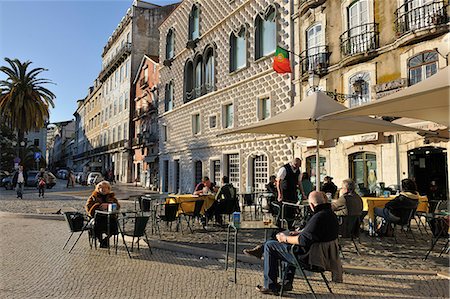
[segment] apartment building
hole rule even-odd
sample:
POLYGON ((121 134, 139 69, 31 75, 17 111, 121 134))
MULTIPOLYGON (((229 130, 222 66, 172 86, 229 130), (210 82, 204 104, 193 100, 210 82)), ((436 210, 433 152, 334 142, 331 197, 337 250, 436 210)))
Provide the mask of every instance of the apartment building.
POLYGON ((290 48, 292 34, 290 18, 293 4, 288 1, 245 0, 225 1, 204 1, 184 0, 161 25, 160 61, 162 65, 160 71, 160 94, 158 107, 160 136, 159 148, 160 190, 167 192, 192 192, 195 185, 205 174, 218 184, 223 175, 229 176, 231 183, 241 191, 264 189, 269 177, 293 157, 293 144, 289 138, 283 137, 246 134, 222 136, 218 135, 231 129, 252 124, 272 116, 291 107, 297 99, 291 91, 291 75, 279 75, 272 70, 272 60, 277 44, 290 48))
POLYGON ((131 120, 134 109, 134 92, 132 88, 133 76, 136 72, 144 54, 158 56, 159 46, 159 36, 158 27, 162 20, 173 10, 176 5, 160 6, 143 1, 135 0, 109 38, 102 52, 102 68, 96 80, 93 89, 79 106, 75 113, 78 125, 77 135, 79 143, 75 145, 74 150, 77 167, 84 171, 87 164, 89 169, 103 172, 112 170, 115 176, 116 181, 129 182, 133 180, 131 171, 133 153, 131 149, 132 145, 130 140, 134 133, 131 120))
POLYGON ((154 189, 158 189, 158 176, 159 166, 158 151, 159 153, 158 142, 159 138, 158 134, 158 121, 157 104, 159 76, 159 58, 156 56, 149 56, 145 55, 142 59, 133 83, 133 87, 135 95, 134 102, 134 108, 132 120, 134 129, 134 136, 132 140, 133 160, 132 176, 137 184, 147 188, 154 189))
MULTIPOLYGON (((389 94, 415 84, 431 76, 447 65, 450 50, 448 1, 437 0, 433 1, 411 0, 401 1, 363 0, 304 0, 299 2, 297 18, 300 25, 298 29, 299 51, 301 58, 297 59, 300 74, 297 89, 304 98, 313 88, 325 91, 348 106, 352 107, 377 100, 389 94)), ((386 186, 394 184, 398 185, 401 179, 408 177, 414 178, 421 193, 426 193, 431 181, 436 181, 444 194, 448 194, 448 176, 449 146, 448 139, 436 138, 432 136, 420 136, 413 132, 410 133, 370 133, 362 135, 346 137, 327 142, 322 146, 320 162, 321 176, 330 175, 338 182, 348 177, 353 178, 361 188, 367 188, 372 192, 376 187, 374 183, 385 182, 386 186)), ((314 177, 315 162, 315 150, 310 143, 304 141, 296 143, 306 162, 306 168, 314 177)), ((403 119, 393 120, 398 123, 428 130, 449 130, 442 125, 418 120, 403 119)))

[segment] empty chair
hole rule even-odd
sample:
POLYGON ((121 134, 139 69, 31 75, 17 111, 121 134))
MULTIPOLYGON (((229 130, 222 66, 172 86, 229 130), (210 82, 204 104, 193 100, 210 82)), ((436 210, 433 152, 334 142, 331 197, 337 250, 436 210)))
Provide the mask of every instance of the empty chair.
MULTIPOLYGON (((133 251, 135 238, 137 238, 137 245, 139 251, 139 244, 140 238, 144 237, 149 249, 150 253, 152 252, 146 232, 146 227, 150 217, 148 216, 135 216, 137 215, 129 216, 128 215, 120 219, 122 227, 122 232, 124 236, 132 237, 132 242, 131 251, 133 251)), ((131 257, 130 252, 127 246, 126 247, 129 256, 131 257)))
POLYGON ((184 217, 187 223, 188 227, 192 234, 191 220, 195 218, 201 218, 201 213, 204 202, 204 200, 197 200, 195 201, 185 201, 180 203, 180 206, 182 211, 183 212, 179 215, 184 217), (187 204, 191 204, 194 203, 194 207, 193 211, 186 211, 185 208, 187 204))
MULTIPOLYGON (((340 216, 339 236, 339 240, 341 239, 350 238, 358 255, 360 255, 360 252, 355 242, 355 238, 359 240, 360 232, 360 216, 355 215, 357 216, 340 216)), ((339 244, 339 247, 342 253, 342 257, 344 258, 341 244, 339 244)))
POLYGON ((93 235, 91 231, 92 228, 90 224, 89 226, 89 221, 82 213, 76 212, 64 212, 64 217, 69 227, 69 229, 71 233, 69 237, 65 243, 63 247, 64 250, 72 236, 75 232, 80 232, 80 234, 74 243, 69 251, 69 253, 71 252, 80 238, 84 231, 88 231, 89 239, 89 244, 92 249, 93 235))
POLYGON ((156 216, 156 219, 155 224, 160 236, 161 236, 160 227, 159 225, 160 221, 165 221, 168 225, 170 222, 170 229, 171 231, 172 222, 177 221, 179 221, 179 218, 177 214, 178 212, 179 207, 179 203, 167 203, 163 205, 164 214, 160 214, 156 216))

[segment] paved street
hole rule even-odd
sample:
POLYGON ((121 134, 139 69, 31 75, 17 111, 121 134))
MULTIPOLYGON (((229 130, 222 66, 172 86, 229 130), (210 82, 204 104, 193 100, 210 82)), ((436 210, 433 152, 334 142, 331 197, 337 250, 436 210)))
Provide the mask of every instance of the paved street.
MULTIPOLYGON (((233 271, 223 272, 223 260, 203 258, 196 256, 155 249, 153 255, 149 255, 146 249, 133 253, 133 259, 129 259, 121 245, 117 255, 113 254, 109 255, 105 249, 90 249, 86 237, 82 238, 71 254, 61 248, 69 234, 64 221, 28 219, 2 214, 0 221, 2 240, 0 247, 1 268, 0 275, 0 296, 4 298, 183 298, 261 298, 253 288, 262 281, 262 266, 242 263, 239 266, 239 282, 235 286, 230 280, 233 271)), ((332 284, 335 295, 330 296, 317 276, 313 280, 313 286, 321 298, 448 298, 449 280, 431 275, 346 275, 344 284, 332 284)), ((296 279, 294 290, 287 297, 308 298, 306 284, 300 279, 296 279)))

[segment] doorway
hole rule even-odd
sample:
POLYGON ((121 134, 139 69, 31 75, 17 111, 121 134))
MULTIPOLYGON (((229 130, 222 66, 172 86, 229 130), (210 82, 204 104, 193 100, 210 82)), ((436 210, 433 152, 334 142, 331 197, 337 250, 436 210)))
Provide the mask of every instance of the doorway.
POLYGON ((447 196, 449 191, 448 186, 448 166, 446 149, 428 146, 429 147, 421 147, 408 151, 408 167, 409 177, 415 179, 418 190, 421 195, 428 194, 432 181, 434 181, 440 194, 447 196))

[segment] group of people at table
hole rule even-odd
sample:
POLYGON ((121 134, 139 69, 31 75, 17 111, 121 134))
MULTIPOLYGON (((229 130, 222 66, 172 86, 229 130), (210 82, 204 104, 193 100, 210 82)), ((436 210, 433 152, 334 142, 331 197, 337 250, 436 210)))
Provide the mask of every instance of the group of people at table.
MULTIPOLYGON (((298 203, 300 194, 302 199, 306 199, 310 210, 310 217, 303 228, 294 227, 294 221, 288 221, 288 230, 276 232, 272 239, 252 249, 243 250, 245 254, 264 259, 264 285, 256 286, 259 292, 265 294, 278 294, 281 286, 277 279, 280 261, 291 264, 289 250, 291 245, 298 245, 298 252, 300 256, 308 252, 313 243, 330 241, 338 239, 338 216, 361 216, 363 212, 363 202, 361 198, 355 191, 355 182, 350 179, 345 179, 342 183, 338 198, 332 201, 326 193, 337 194, 337 186, 332 183, 331 178, 327 176, 327 181, 322 187, 322 191, 314 191, 312 186, 304 183, 300 175, 301 159, 297 158, 280 168, 276 177, 272 176, 266 190, 272 194, 272 200, 280 205, 284 202, 291 203, 298 203)), ((375 209, 375 214, 387 222, 396 222, 408 216, 405 211, 412 208, 417 208, 419 196, 415 183, 409 179, 403 179, 402 184, 402 192, 383 207, 375 209)), ((222 179, 222 185, 218 189, 206 176, 195 188, 194 195, 205 195, 215 193, 215 200, 212 206, 205 211, 203 222, 215 216, 215 220, 221 224, 222 220, 221 213, 227 200, 236 200, 236 189, 229 181, 229 177, 225 176, 222 179)), ((109 204, 115 203, 120 210, 119 204, 107 180, 99 183, 87 201, 85 208, 89 216, 94 217, 96 210, 107 210, 109 204)), ((108 237, 103 237, 106 230, 106 223, 95 223, 95 236, 100 242, 100 247, 108 247, 108 237)), ((286 291, 291 290, 295 269, 289 266, 284 287, 286 291)), ((240 209, 237 202, 236 210, 240 209)))

